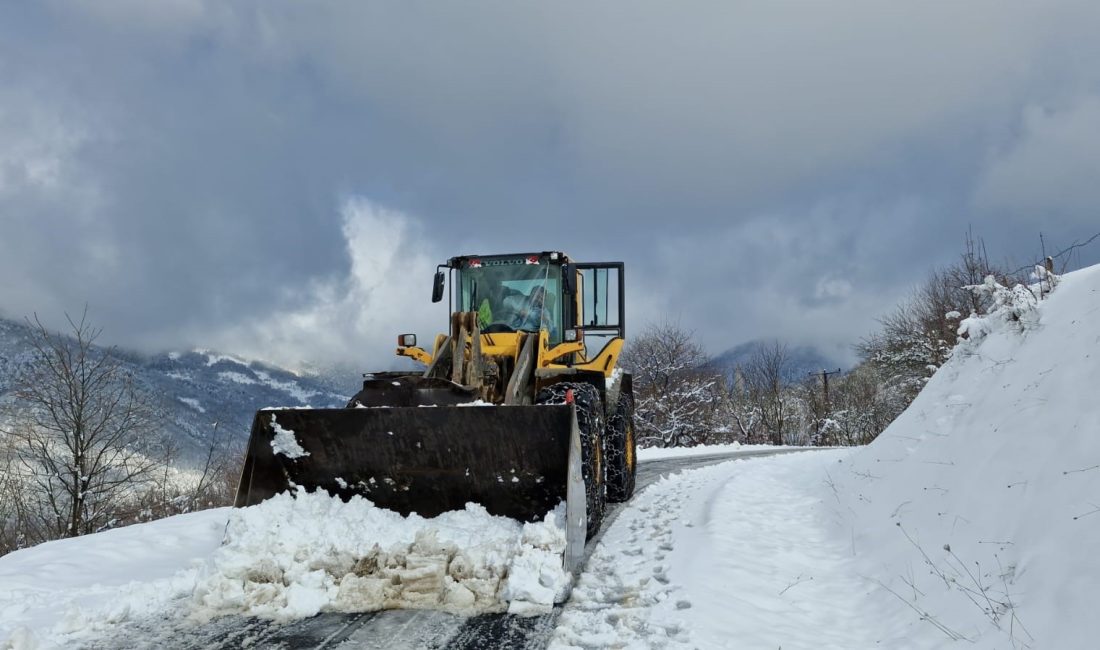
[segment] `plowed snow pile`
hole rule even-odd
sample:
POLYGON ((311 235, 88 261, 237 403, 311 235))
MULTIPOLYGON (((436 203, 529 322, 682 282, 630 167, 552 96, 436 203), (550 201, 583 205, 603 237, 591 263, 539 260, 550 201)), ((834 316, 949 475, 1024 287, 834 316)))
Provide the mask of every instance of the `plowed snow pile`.
POLYGON ((547 610, 564 597, 570 579, 561 566, 565 548, 564 505, 547 515, 544 521, 526 524, 489 514, 477 504, 427 520, 414 514, 407 518, 357 497, 346 503, 325 493, 280 494, 256 506, 231 512, 224 545, 213 556, 212 574, 199 583, 195 597, 199 616, 236 612, 283 620, 311 616, 323 611, 361 612, 392 608, 432 608, 463 614, 491 612, 534 613, 547 610))
POLYGON ((283 621, 315 615, 320 611, 370 611, 387 608, 431 608, 462 614, 507 611, 520 614, 542 613, 565 596, 572 578, 561 569, 565 545, 563 504, 539 522, 527 524, 489 514, 476 504, 435 518, 403 517, 357 497, 346 503, 322 493, 281 494, 257 506, 236 510, 226 508, 183 515, 77 538, 46 543, 0 557, 0 649, 26 650, 75 646, 121 626, 162 616, 191 618, 198 622, 223 614, 246 614, 283 621))

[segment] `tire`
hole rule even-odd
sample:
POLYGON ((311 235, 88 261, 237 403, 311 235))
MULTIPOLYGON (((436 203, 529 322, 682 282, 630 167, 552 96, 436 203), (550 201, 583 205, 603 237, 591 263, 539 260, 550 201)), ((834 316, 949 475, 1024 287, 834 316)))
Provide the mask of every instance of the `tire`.
POLYGON ((634 404, 631 394, 624 392, 620 394, 615 412, 608 421, 605 436, 606 460, 606 475, 605 479, 607 500, 613 502, 623 502, 628 500, 634 495, 636 478, 636 445, 634 425, 634 404))
POLYGON ((605 427, 603 406, 599 390, 590 384, 567 382, 561 382, 540 390, 536 397, 536 404, 566 404, 567 391, 572 390, 576 412, 582 452, 582 474, 585 485, 587 520, 587 538, 592 538, 599 530, 603 520, 605 501, 603 435, 605 427))

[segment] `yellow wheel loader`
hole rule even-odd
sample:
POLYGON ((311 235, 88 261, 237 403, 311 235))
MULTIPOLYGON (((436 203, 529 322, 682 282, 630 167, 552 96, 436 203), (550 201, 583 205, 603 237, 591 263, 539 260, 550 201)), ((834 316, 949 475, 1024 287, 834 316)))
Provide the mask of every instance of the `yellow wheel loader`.
POLYGON ((423 363, 424 371, 368 373, 361 389, 343 409, 265 409, 256 413, 235 506, 250 506, 291 488, 322 489, 346 499, 358 494, 382 508, 429 517, 476 502, 492 513, 525 521, 536 521, 565 500, 567 532, 566 568, 573 570, 582 558, 584 541, 601 527, 605 500, 624 501, 633 495, 636 465, 631 376, 616 367, 625 336, 624 267, 622 263, 576 263, 560 252, 455 257, 437 267, 431 301, 439 303, 447 296, 450 316, 448 333, 436 335, 430 350, 417 346, 415 334, 399 335, 397 354, 423 363))

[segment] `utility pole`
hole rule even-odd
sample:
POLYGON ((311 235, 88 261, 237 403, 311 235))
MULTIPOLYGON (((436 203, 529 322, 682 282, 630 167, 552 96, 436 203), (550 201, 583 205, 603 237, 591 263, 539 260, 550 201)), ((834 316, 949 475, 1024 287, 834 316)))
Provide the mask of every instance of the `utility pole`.
MULTIPOLYGON (((824 399, 821 417, 815 424, 818 437, 822 432, 822 426, 830 411, 828 384, 828 379, 830 375, 840 374, 842 369, 838 368, 834 371, 827 371, 823 368, 820 373, 822 379, 823 393, 824 399)), ((807 375, 813 376, 819 373, 815 372, 811 372, 807 375)))
MULTIPOLYGON (((829 397, 828 380, 829 376, 838 374, 842 372, 840 368, 838 368, 834 371, 827 371, 823 369, 820 373, 822 378, 823 392, 825 409, 828 411, 829 403, 829 397)), ((818 374, 817 372, 807 373, 812 376, 818 374)))

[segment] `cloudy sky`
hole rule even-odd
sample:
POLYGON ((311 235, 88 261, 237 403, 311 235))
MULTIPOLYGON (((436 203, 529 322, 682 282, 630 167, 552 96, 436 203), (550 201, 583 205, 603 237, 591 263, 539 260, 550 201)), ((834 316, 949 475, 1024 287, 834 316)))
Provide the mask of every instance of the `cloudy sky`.
MULTIPOLYGON (((670 318, 693 330, 713 353, 760 336, 812 344, 842 356, 930 267, 955 259, 968 226, 985 240, 992 257, 1024 263, 1038 255, 1040 231, 1053 249, 1100 232, 1100 7, 1095 0, 1033 2, 717 2, 493 3, 88 0, 0 4, 0 313, 15 318, 37 311, 50 322, 87 304, 108 341, 149 349, 207 346, 291 364, 348 361, 370 368, 388 364, 393 334, 442 331, 446 314, 428 301, 432 267, 453 254, 563 249, 582 261, 626 261, 631 325, 670 318)), ((1074 259, 1074 265, 1100 262, 1100 241, 1074 259)))

